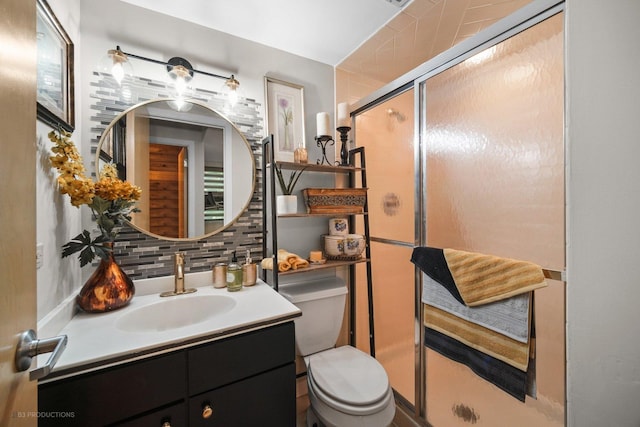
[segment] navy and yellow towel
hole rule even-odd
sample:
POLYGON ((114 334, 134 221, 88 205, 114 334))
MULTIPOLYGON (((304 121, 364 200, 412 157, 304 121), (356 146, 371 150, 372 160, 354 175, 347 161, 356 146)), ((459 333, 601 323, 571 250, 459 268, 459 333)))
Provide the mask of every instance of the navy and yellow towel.
POLYGON ((541 267, 533 263, 477 253, 451 249, 442 249, 427 247, 416 247, 413 252, 411 261, 424 272, 447 289, 461 303, 471 307, 497 301, 537 289, 547 285, 541 267))
POLYGON ((533 359, 531 337, 532 333, 533 291, 547 285, 541 268, 532 263, 482 254, 456 250, 425 247, 415 247, 411 260, 424 274, 422 297, 425 333, 425 345, 450 358, 466 365, 477 374, 522 401, 531 387, 527 374, 533 359))

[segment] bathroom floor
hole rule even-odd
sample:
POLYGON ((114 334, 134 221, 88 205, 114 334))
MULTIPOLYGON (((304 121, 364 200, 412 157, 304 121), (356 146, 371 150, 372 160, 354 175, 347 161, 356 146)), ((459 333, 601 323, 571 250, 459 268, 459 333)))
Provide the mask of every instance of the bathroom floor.
MULTIPOLYGON (((306 412, 309 404, 308 395, 304 395, 297 398, 296 405, 297 414, 296 421, 296 427, 306 427, 306 412)), ((398 411, 396 411, 396 416, 390 427, 407 427, 410 425, 405 422, 402 422, 399 416, 398 411)))
POLYGON ((296 422, 296 427, 306 427, 306 412, 309 404, 308 395, 304 395, 297 398, 296 403, 296 409, 297 413, 296 422))

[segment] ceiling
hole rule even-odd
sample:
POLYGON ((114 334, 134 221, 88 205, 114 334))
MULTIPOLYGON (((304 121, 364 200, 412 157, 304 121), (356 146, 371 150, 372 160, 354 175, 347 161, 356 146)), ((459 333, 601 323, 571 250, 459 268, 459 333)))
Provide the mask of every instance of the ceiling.
POLYGON ((403 0, 236 0, 224 2, 205 0, 121 0, 128 3, 178 18, 317 61, 334 66, 339 63, 401 11, 402 6, 411 1, 403 0))

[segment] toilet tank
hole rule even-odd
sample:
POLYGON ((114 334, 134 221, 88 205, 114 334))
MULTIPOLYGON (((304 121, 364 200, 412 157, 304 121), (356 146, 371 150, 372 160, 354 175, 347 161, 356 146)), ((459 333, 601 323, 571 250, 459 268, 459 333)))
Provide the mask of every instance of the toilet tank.
POLYGON ((315 278, 311 280, 279 285, 279 292, 302 311, 302 316, 295 319, 295 327, 296 349, 299 355, 305 356, 334 347, 340 332, 345 311, 345 304, 347 289, 343 280, 338 277, 328 277, 324 278, 315 278))

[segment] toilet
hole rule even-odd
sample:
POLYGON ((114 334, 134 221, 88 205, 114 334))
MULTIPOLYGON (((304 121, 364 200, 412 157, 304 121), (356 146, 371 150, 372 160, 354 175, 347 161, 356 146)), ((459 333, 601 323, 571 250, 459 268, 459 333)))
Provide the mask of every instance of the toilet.
POLYGON ((296 352, 303 357, 307 368, 307 383, 310 406, 307 412, 307 427, 327 427, 385 427, 391 425, 395 412, 395 401, 388 377, 383 367, 375 358, 349 345, 339 347, 335 347, 343 319, 347 289, 343 280, 337 277, 329 277, 306 282, 283 284, 279 285, 279 292, 302 311, 302 316, 295 320, 296 352))

